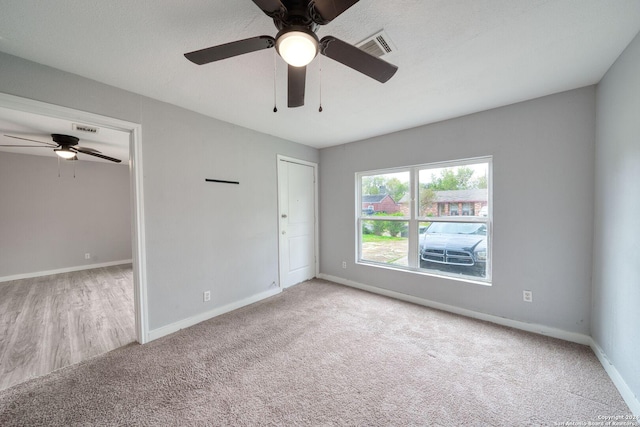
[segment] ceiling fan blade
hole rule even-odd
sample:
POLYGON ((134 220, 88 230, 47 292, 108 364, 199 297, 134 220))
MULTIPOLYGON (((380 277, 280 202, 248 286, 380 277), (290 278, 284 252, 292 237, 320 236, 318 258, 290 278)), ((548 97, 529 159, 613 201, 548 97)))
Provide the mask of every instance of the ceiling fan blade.
POLYGON ((9 145, 1 144, 0 146, 5 147, 16 147, 23 148, 21 147, 36 148, 51 148, 53 147, 46 146, 42 146, 24 145, 9 145))
POLYGON ((291 108, 304 106, 306 73, 306 66, 296 67, 289 65, 288 68, 288 107, 291 108))
POLYGON ((286 13, 287 9, 280 0, 253 0, 254 3, 267 15, 271 17, 282 16, 286 13))
POLYGON ((197 65, 201 65, 256 51, 270 48, 275 46, 275 39, 270 36, 258 36, 211 47, 184 54, 186 58, 197 65))
POLYGON ((86 151, 90 151, 96 153, 101 153, 101 151, 92 148, 80 146, 74 146, 75 149, 79 151, 81 150, 86 151))
POLYGON ((72 151, 81 153, 97 157, 114 162, 119 163, 121 162, 121 160, 114 158, 101 154, 90 151, 85 151, 76 147, 70 147, 71 152, 72 151))
POLYGON ((330 22, 356 3, 360 0, 315 0, 311 5, 311 15, 313 20, 320 25, 325 25, 330 22))
POLYGON ((44 144, 53 147, 58 147, 58 144, 57 144, 50 142, 45 142, 31 139, 27 138, 20 137, 12 135, 9 135, 5 134, 4 136, 12 138, 17 139, 44 144))
POLYGON ((338 39, 332 36, 326 36, 320 42, 320 53, 353 69, 362 73, 382 83, 387 82, 397 71, 398 67, 369 54, 354 46, 338 39))

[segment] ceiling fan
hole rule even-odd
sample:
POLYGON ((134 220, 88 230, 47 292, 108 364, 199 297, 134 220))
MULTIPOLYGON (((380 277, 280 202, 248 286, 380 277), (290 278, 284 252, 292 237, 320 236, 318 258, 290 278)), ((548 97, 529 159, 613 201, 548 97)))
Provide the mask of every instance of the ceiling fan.
POLYGON ((279 31, 275 38, 267 35, 254 37, 207 48, 183 54, 186 58, 196 64, 201 65, 251 52, 274 47, 288 65, 288 107, 298 107, 304 105, 306 67, 315 57, 319 53, 362 73, 382 83, 387 81, 398 71, 396 66, 367 53, 352 45, 331 36, 325 36, 320 41, 315 33, 320 25, 326 25, 360 0, 252 0, 267 16, 273 19, 275 26, 279 31))
POLYGON ((53 151, 61 158, 68 160, 77 160, 77 153, 80 153, 97 157, 117 163, 121 163, 121 160, 101 154, 101 152, 92 148, 78 146, 79 138, 74 136, 58 134, 50 134, 53 142, 45 142, 17 136, 11 135, 3 135, 7 137, 38 143, 44 145, 9 145, 1 144, 2 147, 14 147, 49 148, 53 148, 53 151))

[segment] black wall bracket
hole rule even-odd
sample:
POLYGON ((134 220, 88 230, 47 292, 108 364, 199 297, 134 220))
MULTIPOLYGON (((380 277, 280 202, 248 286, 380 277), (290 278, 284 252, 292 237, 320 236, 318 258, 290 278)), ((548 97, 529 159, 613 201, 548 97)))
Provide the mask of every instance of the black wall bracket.
POLYGON ((212 182, 230 184, 239 184, 239 181, 217 180, 219 179, 205 179, 206 182, 212 182))

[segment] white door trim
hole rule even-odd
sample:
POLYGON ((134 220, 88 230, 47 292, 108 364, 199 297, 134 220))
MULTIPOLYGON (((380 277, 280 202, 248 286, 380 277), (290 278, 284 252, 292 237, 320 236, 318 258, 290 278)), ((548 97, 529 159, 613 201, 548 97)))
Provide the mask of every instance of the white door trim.
MULTIPOLYGON (((314 185, 314 255, 315 263, 314 267, 315 277, 317 277, 319 273, 319 239, 318 190, 318 164, 311 162, 277 154, 277 169, 276 174, 279 178, 281 160, 282 161, 313 167, 314 185)), ((278 199, 278 210, 277 214, 278 232, 278 260, 279 282, 279 288, 283 288, 282 284, 283 270, 280 248, 281 222, 280 220, 281 204, 279 188, 280 183, 278 179, 276 180, 278 199)))
POLYGON ((148 342, 148 316, 146 270, 146 260, 143 186, 141 125, 134 123, 65 107, 6 94, 0 92, 0 107, 72 121, 79 121, 86 124, 101 127, 105 127, 129 133, 129 148, 130 156, 129 161, 132 209, 132 223, 133 233, 132 240, 133 262, 134 296, 135 317, 137 341, 142 344, 148 342))

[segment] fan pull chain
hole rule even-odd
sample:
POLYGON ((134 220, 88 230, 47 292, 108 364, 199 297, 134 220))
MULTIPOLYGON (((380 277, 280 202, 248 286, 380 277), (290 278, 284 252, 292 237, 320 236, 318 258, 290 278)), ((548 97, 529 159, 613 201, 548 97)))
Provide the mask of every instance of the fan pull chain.
POLYGON ((321 113, 323 111, 322 104, 322 69, 320 57, 318 61, 319 67, 319 110, 317 110, 321 113))
POLYGON ((55 156, 57 157, 58 167, 58 178, 60 178, 60 158, 59 156, 55 156))
POLYGON ((273 112, 276 113, 277 113, 276 99, 277 99, 276 94, 276 85, 277 65, 277 56, 274 48, 274 105, 273 112))
POLYGON ((76 162, 78 160, 76 160, 74 161, 73 162, 73 177, 75 180, 76 176, 76 162))

